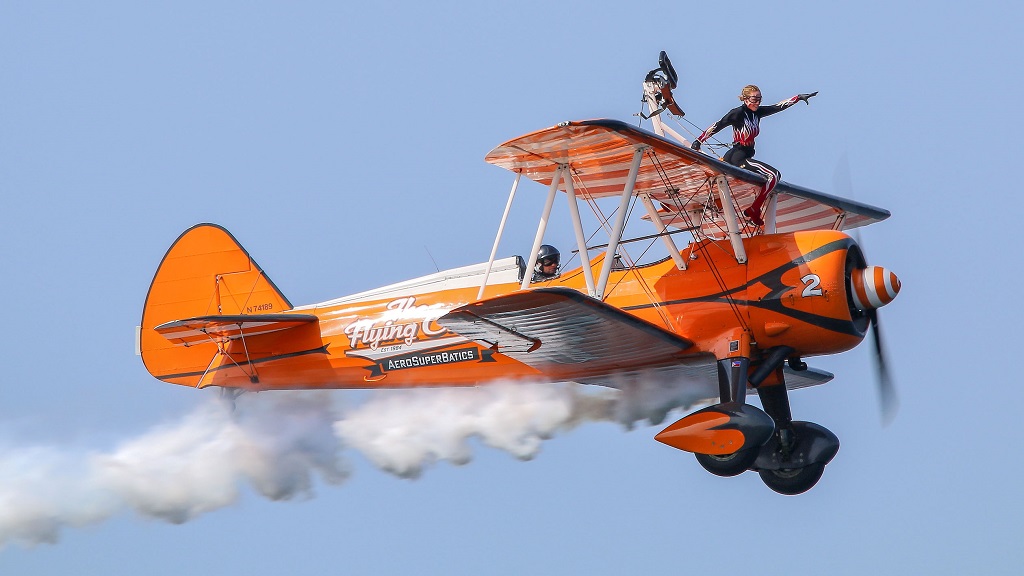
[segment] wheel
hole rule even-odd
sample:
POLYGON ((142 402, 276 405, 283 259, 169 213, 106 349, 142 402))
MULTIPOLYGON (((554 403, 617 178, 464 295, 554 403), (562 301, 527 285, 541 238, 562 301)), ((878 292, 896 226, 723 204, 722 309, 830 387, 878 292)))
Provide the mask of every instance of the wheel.
POLYGON ((812 463, 802 468, 771 470, 760 470, 759 474, 762 480, 769 488, 778 493, 786 495, 796 495, 805 492, 814 486, 822 476, 825 465, 824 463, 812 463))
POLYGON ((757 458, 759 453, 759 448, 748 448, 726 455, 709 455, 697 453, 695 455, 697 460, 705 470, 715 475, 725 477, 729 477, 738 475, 749 469, 757 458))

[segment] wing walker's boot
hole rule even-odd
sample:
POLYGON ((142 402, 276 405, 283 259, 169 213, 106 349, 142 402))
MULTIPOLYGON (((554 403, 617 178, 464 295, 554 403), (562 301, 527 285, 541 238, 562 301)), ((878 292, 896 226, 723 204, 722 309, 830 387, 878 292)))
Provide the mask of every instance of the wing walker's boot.
POLYGON ((756 209, 752 205, 752 207, 746 209, 742 212, 749 220, 757 226, 763 226, 764 222, 760 215, 760 208, 756 209))
POLYGON ((752 205, 743 211, 743 214, 752 222, 757 226, 763 226, 764 222, 761 213, 765 201, 767 197, 769 190, 763 190, 758 195, 752 205))

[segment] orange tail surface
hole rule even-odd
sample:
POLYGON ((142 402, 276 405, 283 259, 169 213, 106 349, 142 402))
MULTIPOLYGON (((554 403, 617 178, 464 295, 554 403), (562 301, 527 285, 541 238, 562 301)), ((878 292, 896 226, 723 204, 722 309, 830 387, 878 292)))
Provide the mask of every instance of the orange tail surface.
POLYGON ((150 287, 144 307, 139 342, 143 361, 150 373, 161 380, 197 387, 203 375, 211 366, 211 360, 218 354, 218 343, 214 340, 187 343, 173 342, 154 329, 160 325, 197 317, 279 314, 292 308, 291 304, 229 232, 220 226, 209 224, 199 224, 185 231, 174 243, 163 258, 150 287))

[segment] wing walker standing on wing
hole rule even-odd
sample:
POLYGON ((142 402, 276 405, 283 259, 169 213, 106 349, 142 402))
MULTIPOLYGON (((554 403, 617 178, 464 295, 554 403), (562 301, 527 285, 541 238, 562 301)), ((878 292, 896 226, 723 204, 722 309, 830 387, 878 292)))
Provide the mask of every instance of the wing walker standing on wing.
POLYGON ((488 262, 440 272, 317 304, 294 307, 228 231, 213 224, 200 224, 184 232, 168 250, 149 289, 138 334, 138 350, 150 374, 164 381, 199 388, 217 386, 233 395, 245 390, 473 386, 496 380, 569 381, 621 388, 636 382, 659 382, 715 403, 680 419, 655 436, 662 443, 694 453, 702 466, 716 475, 730 476, 754 469, 771 489, 787 495, 810 490, 838 450, 839 440, 823 426, 792 420, 787 391, 830 381, 832 374, 806 366, 807 357, 839 353, 857 346, 872 327, 883 391, 891 390, 883 360, 876 310, 894 299, 901 285, 893 273, 867 263, 857 243, 843 231, 889 218, 889 211, 779 181, 766 197, 763 226, 743 222, 736 216, 751 208, 765 188, 766 177, 696 151, 663 121, 664 111, 683 116, 672 94, 679 80, 665 52, 644 81, 644 96, 654 133, 612 119, 566 122, 504 142, 486 155, 486 161, 516 174, 488 262), (508 215, 523 176, 547 187, 547 196, 528 257, 496 258, 508 215), (559 193, 567 206, 581 266, 569 269, 544 238, 559 193), (640 264, 629 256, 626 245, 647 239, 662 243, 667 258, 640 264), (652 237, 622 238, 632 206, 638 206, 656 230, 652 237), (608 238, 606 245, 590 247, 579 204, 591 206, 608 238), (597 206, 602 200, 618 206, 607 218, 597 206), (759 396, 763 410, 747 402, 748 393, 759 396), (681 249, 676 234, 689 236, 681 249))
POLYGON ((724 117, 700 134, 691 144, 691 149, 700 150, 702 143, 726 127, 732 126, 734 137, 732 146, 722 159, 729 164, 759 173, 766 178, 766 183, 751 206, 744 210, 744 214, 757 226, 763 226, 764 222, 761 216, 761 209, 765 200, 781 178, 779 171, 770 165, 753 159, 755 152, 754 141, 759 132, 759 119, 789 108, 797 102, 803 101, 809 105, 809 99, 818 92, 797 95, 770 106, 761 106, 762 96, 759 88, 753 84, 744 87, 739 97, 743 104, 727 113, 724 117))

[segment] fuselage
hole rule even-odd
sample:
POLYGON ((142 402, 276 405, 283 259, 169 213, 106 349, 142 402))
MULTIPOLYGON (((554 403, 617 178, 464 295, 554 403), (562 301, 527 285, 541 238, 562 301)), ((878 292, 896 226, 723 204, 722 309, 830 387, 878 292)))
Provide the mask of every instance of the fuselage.
MULTIPOLYGON (((687 353, 725 358, 742 353, 755 359, 763 350, 783 345, 793 348, 797 356, 810 356, 840 352, 858 345, 867 325, 849 305, 848 276, 859 252, 849 235, 834 231, 811 231, 744 238, 748 262, 739 264, 728 242, 703 240, 683 249, 689 267, 680 271, 672 260, 611 271, 605 302, 695 343, 687 353)), ((225 355, 201 372, 209 376, 201 384, 257 389, 358 388, 473 385, 500 379, 542 379, 544 374, 495 350, 453 334, 436 321, 452 309, 477 300, 485 265, 441 273, 310 306, 298 307, 282 312, 317 316, 318 321, 304 327, 224 342, 225 355)), ((518 259, 502 260, 483 291, 483 299, 520 290, 518 259)), ((587 291, 581 267, 531 286, 555 286, 587 291)), ((157 372, 153 375, 174 383, 197 386, 200 370, 157 372)), ((204 352, 193 345, 188 352, 196 356, 195 366, 202 366, 217 350, 211 343, 204 352)), ((272 303, 252 303, 258 312, 278 312, 272 303)), ((596 275, 603 264, 603 255, 588 262, 596 275)))

